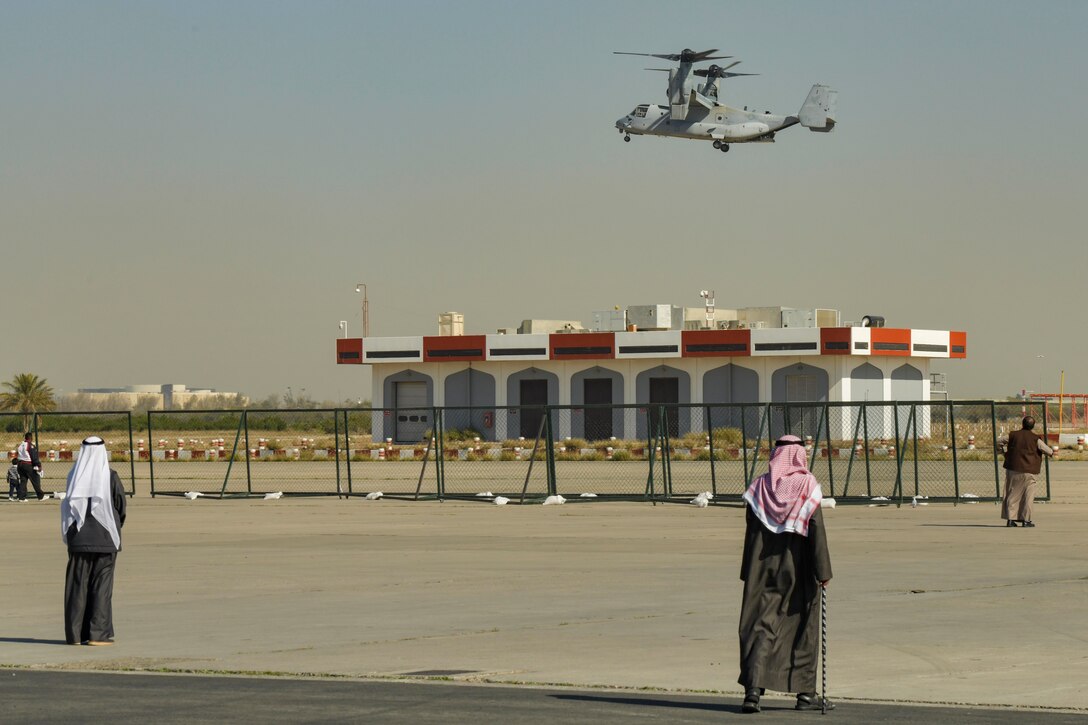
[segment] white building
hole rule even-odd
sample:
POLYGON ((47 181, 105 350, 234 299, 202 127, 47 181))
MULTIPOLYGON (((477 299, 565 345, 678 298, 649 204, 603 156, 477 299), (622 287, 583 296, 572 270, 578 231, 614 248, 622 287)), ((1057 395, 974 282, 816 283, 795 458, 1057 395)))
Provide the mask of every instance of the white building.
MULTIPOLYGON (((704 428, 700 410, 687 407, 745 403, 921 401, 930 400, 930 361, 936 358, 966 358, 965 332, 877 327, 767 327, 767 308, 760 308, 760 321, 748 329, 668 330, 442 336, 376 337, 337 340, 337 364, 371 364, 373 407, 391 409, 374 419, 373 436, 403 442, 418 441, 432 427, 428 407, 467 407, 464 424, 492 440, 536 436, 540 414, 521 407, 546 405, 573 406, 569 415, 560 417, 557 435, 590 438, 644 438, 648 429, 644 405, 677 405, 674 434, 704 428), (632 413, 580 407, 596 404, 633 406, 632 413)), ((850 438, 859 416, 853 411, 833 422, 832 437, 850 438)), ((790 320, 818 318, 779 308, 790 320)), ((887 420, 866 420, 865 424, 887 430, 887 420)), ((919 421, 919 434, 928 435, 928 422, 919 421)), ((886 417, 895 412, 890 409, 874 413, 886 417)))

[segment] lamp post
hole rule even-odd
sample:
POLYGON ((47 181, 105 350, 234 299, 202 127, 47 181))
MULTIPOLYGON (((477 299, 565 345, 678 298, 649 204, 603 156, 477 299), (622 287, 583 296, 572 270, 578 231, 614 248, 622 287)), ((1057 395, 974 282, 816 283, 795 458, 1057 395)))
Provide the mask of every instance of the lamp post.
POLYGON ((365 283, 358 283, 355 289, 356 293, 362 292, 362 302, 361 309, 362 313, 363 337, 369 337, 369 325, 368 306, 367 287, 365 283))

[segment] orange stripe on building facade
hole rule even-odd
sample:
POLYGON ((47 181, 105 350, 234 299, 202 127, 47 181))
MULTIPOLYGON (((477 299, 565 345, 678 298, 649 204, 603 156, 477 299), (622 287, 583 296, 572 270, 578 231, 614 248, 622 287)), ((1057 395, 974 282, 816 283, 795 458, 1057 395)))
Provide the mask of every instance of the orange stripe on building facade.
POLYGON ((883 328, 869 328, 871 332, 870 354, 878 356, 892 356, 911 357, 911 330, 907 329, 883 328))
POLYGON ((431 336, 423 338, 423 362, 429 362, 484 361, 486 356, 486 335, 465 335, 461 336, 431 336))
POLYGON ((694 357, 751 356, 751 332, 747 330, 684 330, 681 335, 682 344, 681 349, 681 357, 694 357))

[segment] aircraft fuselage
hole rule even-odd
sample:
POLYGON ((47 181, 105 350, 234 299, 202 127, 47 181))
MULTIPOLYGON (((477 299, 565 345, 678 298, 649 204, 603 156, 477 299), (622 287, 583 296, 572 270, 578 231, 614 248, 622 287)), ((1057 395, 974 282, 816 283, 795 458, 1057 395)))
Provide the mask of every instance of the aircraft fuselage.
POLYGON ((627 115, 617 120, 615 125, 621 132, 631 135, 650 135, 685 138, 696 140, 719 141, 723 143, 764 142, 773 141, 774 132, 798 124, 797 116, 784 116, 738 109, 722 105, 707 109, 692 105, 684 120, 673 119, 669 109, 655 104, 641 104, 627 115))

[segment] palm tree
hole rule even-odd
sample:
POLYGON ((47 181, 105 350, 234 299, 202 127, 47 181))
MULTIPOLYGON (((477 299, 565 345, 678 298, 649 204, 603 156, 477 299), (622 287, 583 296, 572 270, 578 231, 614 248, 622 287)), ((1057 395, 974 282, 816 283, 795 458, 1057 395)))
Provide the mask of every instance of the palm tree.
POLYGON ((48 385, 46 380, 31 373, 21 373, 14 376, 11 381, 3 382, 3 387, 7 388, 9 392, 0 393, 0 410, 17 411, 23 414, 23 430, 30 431, 33 417, 40 412, 54 410, 56 406, 53 389, 48 385))

